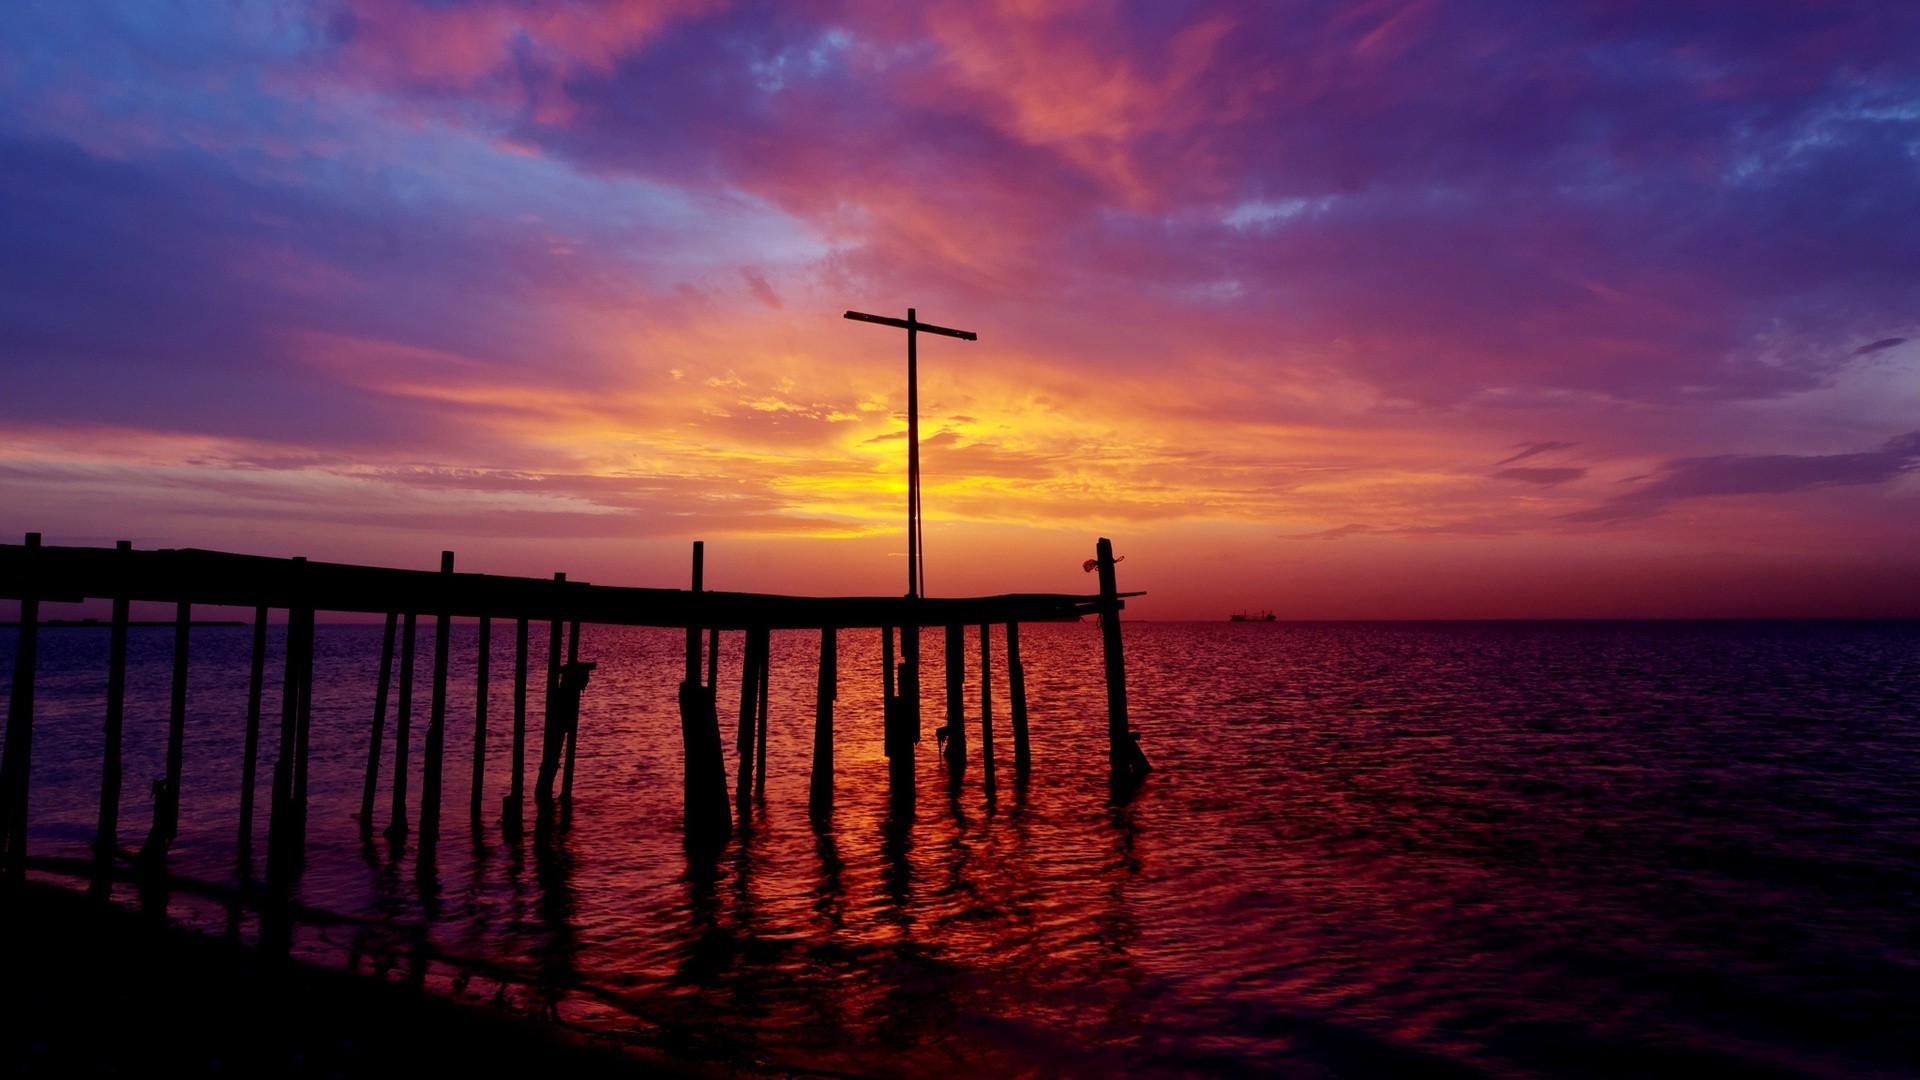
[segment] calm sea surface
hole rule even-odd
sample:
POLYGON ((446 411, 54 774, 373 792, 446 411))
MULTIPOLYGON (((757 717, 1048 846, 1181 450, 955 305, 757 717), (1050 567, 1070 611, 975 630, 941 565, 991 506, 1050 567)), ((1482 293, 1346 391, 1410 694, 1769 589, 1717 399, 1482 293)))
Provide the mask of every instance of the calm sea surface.
MULTIPOLYGON (((942 633, 925 636, 920 799, 910 818, 890 813, 881 743, 879 631, 841 632, 835 811, 817 822, 806 811, 818 634, 774 633, 768 782, 746 833, 713 859, 690 862, 681 841, 678 632, 585 627, 579 652, 599 665, 583 698, 571 823, 548 842, 502 833, 513 715, 512 625, 494 627, 483 816, 469 817, 477 628, 453 628, 442 842, 424 863, 416 839, 385 840, 392 777, 382 777, 373 841, 357 822, 379 664, 380 626, 318 628, 308 862, 294 892, 312 910, 293 942, 299 956, 548 1016, 556 1023, 718 1060, 871 1076, 1618 1076, 1668 1072, 1894 1078, 1920 1070, 1920 623, 1125 623, 1131 717, 1155 769, 1132 799, 1115 800, 1107 782, 1100 635, 1092 623, 1022 627, 1034 756, 1030 783, 1014 784, 1001 635, 992 634, 998 792, 982 790, 977 630, 967 640, 970 769, 949 788, 930 735, 945 715, 942 633)), ((211 934, 258 938, 254 914, 221 898, 253 884, 235 856, 250 629, 195 628, 176 873, 213 887, 174 890, 170 914, 211 934)), ((30 855, 85 858, 97 818, 107 640, 103 629, 42 630, 32 777, 30 855)), ((149 782, 164 771, 172 629, 132 631, 122 844, 137 848, 152 816, 149 782)), ((416 825, 434 636, 423 619, 415 679, 408 813, 416 825)), ((264 852, 282 637, 273 628, 255 851, 264 852)), ((720 714, 732 784, 741 640, 722 635, 720 714)), ((546 632, 535 626, 527 757, 537 762, 546 632)), ((0 660, 12 657, 17 632, 0 629, 0 660)))

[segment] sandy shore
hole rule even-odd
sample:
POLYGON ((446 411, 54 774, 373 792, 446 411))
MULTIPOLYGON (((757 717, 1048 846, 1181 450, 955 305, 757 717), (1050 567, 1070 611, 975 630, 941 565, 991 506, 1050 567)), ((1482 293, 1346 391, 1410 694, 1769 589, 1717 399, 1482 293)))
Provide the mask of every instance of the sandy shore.
POLYGON ((262 960, 245 947, 158 925, 122 909, 97 907, 77 892, 30 882, 0 890, 0 935, 4 935, 4 1023, 0 1025, 0 1067, 17 1076, 172 1074, 189 1076, 306 1077, 434 1076, 697 1077, 780 1074, 771 1070, 695 1064, 675 1057, 669 1048, 603 1046, 498 1010, 430 995, 404 986, 302 964, 262 960))

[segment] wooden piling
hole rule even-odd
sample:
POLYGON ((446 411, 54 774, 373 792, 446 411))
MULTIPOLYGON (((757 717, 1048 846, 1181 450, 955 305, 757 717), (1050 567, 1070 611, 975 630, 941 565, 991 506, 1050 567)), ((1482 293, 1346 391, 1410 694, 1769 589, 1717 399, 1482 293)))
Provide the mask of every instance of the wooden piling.
POLYGON ((241 788, 241 803, 238 830, 238 851, 242 862, 251 860, 256 792, 259 739, 264 689, 264 675, 269 609, 265 604, 256 606, 251 647, 247 719, 244 737, 241 788))
MULTIPOLYGON (((584 676, 576 675, 576 695, 567 714, 565 729, 564 766, 562 776, 560 799, 563 807, 570 808, 577 749, 578 725, 578 692, 585 688, 584 676)), ((576 620, 570 623, 568 640, 567 667, 578 667, 581 623, 576 620)))
POLYGON ((1019 648, 1019 623, 1010 621, 1006 626, 1006 656, 1010 717, 1014 740, 1016 782, 1023 782, 1029 777, 1030 759, 1027 707, 1025 691, 1024 671, 1019 648))
POLYGON ((363 836, 370 834, 372 830, 386 716, 392 680, 398 613, 390 612, 386 614, 378 678, 376 686, 374 713, 370 729, 368 754, 363 787, 360 816, 360 830, 363 836))
POLYGON ((285 631, 280 726, 275 757, 270 808, 267 875, 269 883, 279 890, 293 879, 296 860, 292 837, 296 834, 293 794, 299 703, 300 662, 299 621, 293 608, 289 608, 285 631))
POLYGON ((983 785, 990 794, 996 786, 992 720, 991 664, 990 645, 990 625, 982 623, 979 628, 981 664, 980 673, 981 750, 983 765, 983 785))
POLYGON ((822 813, 832 808, 834 779, 833 723, 834 719, 834 703, 837 698, 837 635, 834 628, 828 627, 821 630, 819 661, 816 692, 816 714, 809 803, 811 812, 822 813))
POLYGON ((903 739, 908 781, 905 794, 910 803, 917 799, 915 767, 917 756, 917 746, 923 735, 920 673, 920 626, 916 623, 901 627, 900 695, 902 704, 903 739))
MULTIPOLYGON (((5 814, 0 826, 0 855, 5 855, 4 877, 9 883, 24 880, 35 683, 37 670, 38 598, 30 589, 20 600, 19 628, 4 750, 0 752, 0 813, 5 814)), ((41 544, 41 533, 25 533, 26 565, 30 568, 41 544)))
MULTIPOLYGON (((441 810, 447 689, 449 674, 450 629, 451 619, 443 607, 436 617, 434 664, 430 697, 430 713, 425 738, 420 819, 420 841, 424 846, 437 843, 441 810)), ((454 552, 442 551, 440 569, 441 575, 451 575, 454 567, 454 552)))
POLYGON ((311 756, 311 731, 316 611, 303 602, 292 614, 300 624, 299 651, 299 680, 296 717, 296 745, 293 790, 294 828, 292 838, 292 850, 296 867, 304 864, 304 844, 309 803, 308 797, 311 756))
POLYGON ((390 792, 390 820, 385 833, 390 837, 404 836, 407 832, 408 769, 414 661, 417 629, 417 614, 410 611, 403 615, 399 691, 395 713, 393 781, 390 792))
MULTIPOLYGON (((708 674, 705 686, 701 681, 701 630, 697 621, 690 621, 686 629, 685 668, 679 692, 683 758, 683 815, 684 843, 697 848, 708 848, 725 841, 733 825, 727 798, 723 753, 715 703, 715 684, 719 646, 717 627, 709 628, 707 650, 708 674)), ((696 602, 703 588, 704 543, 694 541, 691 592, 696 602)))
MULTIPOLYGON (((564 641, 565 620, 555 617, 549 621, 546 690, 543 706, 543 725, 541 755, 536 778, 535 793, 537 820, 544 819, 552 808, 555 796, 554 786, 564 745, 564 720, 560 698, 560 678, 564 641)), ((557 571, 552 579, 557 583, 564 582, 567 575, 557 571)))
POLYGON ((513 720, 510 761, 509 793, 503 797, 502 819, 503 827, 509 833, 517 832, 523 824, 525 749, 529 652, 529 619, 523 617, 516 619, 513 705, 513 720))
POLYGON ((743 632, 739 712, 736 740, 737 763, 736 800, 740 828, 744 831, 750 826, 750 803, 755 773, 755 741, 760 657, 757 650, 758 636, 753 629, 743 632))
POLYGON ((483 615, 478 619, 477 633, 475 717, 473 758, 470 782, 470 822, 476 829, 480 825, 483 809, 483 792, 487 737, 488 704, 490 691, 491 616, 483 615))
POLYGON ((182 775, 190 643, 191 604, 183 601, 176 605, 170 708, 164 774, 154 785, 154 811, 148 839, 142 853, 148 859, 161 860, 177 834, 180 785, 182 775))
POLYGON ((770 630, 764 626, 755 629, 757 651, 759 658, 757 678, 755 796, 764 797, 767 771, 769 692, 771 660, 770 651, 770 630))
POLYGON ((1121 601, 1118 594, 1111 540, 1102 536, 1097 542, 1096 555, 1100 586, 1100 613, 1108 699, 1110 769, 1116 780, 1137 778, 1147 771, 1146 761, 1129 728, 1127 697, 1120 622, 1121 601))
MULTIPOLYGON (((94 845, 95 872, 92 889, 95 896, 105 896, 111 890, 112 874, 118 851, 117 823, 124 780, 123 754, 126 672, 131 601, 124 595, 113 598, 109 646, 107 695, 103 731, 101 798, 94 845)), ((116 552, 130 552, 130 541, 117 541, 116 552)))
MULTIPOLYGON (((914 751, 915 734, 910 730, 905 690, 907 665, 895 663, 894 629, 883 626, 883 746, 888 759, 890 799, 897 805, 910 804, 915 800, 914 751)), ((905 648, 906 633, 902 627, 901 636, 902 652, 905 648)))
POLYGON ((946 720, 941 748, 951 773, 956 777, 963 773, 966 765, 966 745, 964 703, 965 628, 961 625, 947 625, 945 629, 946 720))

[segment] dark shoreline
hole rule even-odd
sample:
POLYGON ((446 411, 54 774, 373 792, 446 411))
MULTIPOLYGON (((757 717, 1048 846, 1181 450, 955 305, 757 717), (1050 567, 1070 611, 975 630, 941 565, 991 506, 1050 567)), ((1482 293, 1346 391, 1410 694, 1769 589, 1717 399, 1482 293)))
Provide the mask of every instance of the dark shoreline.
POLYGON ((0 1067, 12 1075, 63 1076, 178 1072, 189 1076, 306 1077, 553 1075, 584 1078, 733 1076, 762 1071, 742 1062, 723 1067, 684 1060, 661 1048, 602 1044, 531 1018, 365 976, 299 962, 262 958, 246 946, 156 922, 124 908, 98 905, 74 890, 30 881, 0 887, 0 935, 4 935, 6 1005, 0 1040, 0 1067))

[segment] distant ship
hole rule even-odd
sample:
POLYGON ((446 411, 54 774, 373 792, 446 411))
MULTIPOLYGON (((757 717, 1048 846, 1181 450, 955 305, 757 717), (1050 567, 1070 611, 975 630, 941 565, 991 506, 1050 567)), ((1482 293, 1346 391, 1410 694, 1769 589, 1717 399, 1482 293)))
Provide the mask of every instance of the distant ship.
POLYGON ((1230 621, 1239 622, 1247 622, 1251 621, 1268 622, 1275 621, 1275 615, 1270 611, 1261 611, 1259 612, 1240 612, 1230 616, 1230 621))

